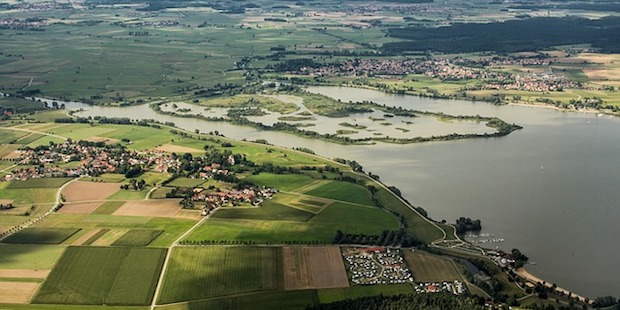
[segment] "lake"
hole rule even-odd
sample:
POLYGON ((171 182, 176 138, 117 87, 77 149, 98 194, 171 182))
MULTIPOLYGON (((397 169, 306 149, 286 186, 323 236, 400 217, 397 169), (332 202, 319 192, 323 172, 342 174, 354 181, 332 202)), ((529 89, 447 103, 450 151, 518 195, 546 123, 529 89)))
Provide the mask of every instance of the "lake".
POLYGON ((517 106, 496 106, 486 103, 452 100, 437 100, 404 95, 385 94, 377 91, 337 87, 309 87, 310 91, 346 101, 370 100, 382 104, 419 110, 438 111, 455 115, 497 116, 510 123, 517 123, 525 128, 505 137, 403 145, 381 144, 366 146, 347 146, 303 138, 284 133, 259 131, 253 128, 157 114, 146 105, 127 107, 91 107, 76 103, 68 103, 67 107, 89 109, 77 115, 86 116, 128 117, 134 119, 153 119, 173 122, 180 128, 205 132, 216 130, 230 138, 265 139, 274 144, 289 147, 307 147, 326 157, 338 157, 356 160, 369 171, 379 175, 384 183, 397 186, 412 204, 425 208, 433 219, 451 222, 462 216, 481 219, 484 233, 493 234, 494 238, 502 238, 505 242, 484 244, 486 248, 498 246, 506 250, 518 248, 538 264, 526 266, 529 272, 548 281, 585 296, 620 295, 620 264, 615 263, 620 254, 620 242, 616 238, 620 216, 620 163, 620 119, 590 114, 517 106))

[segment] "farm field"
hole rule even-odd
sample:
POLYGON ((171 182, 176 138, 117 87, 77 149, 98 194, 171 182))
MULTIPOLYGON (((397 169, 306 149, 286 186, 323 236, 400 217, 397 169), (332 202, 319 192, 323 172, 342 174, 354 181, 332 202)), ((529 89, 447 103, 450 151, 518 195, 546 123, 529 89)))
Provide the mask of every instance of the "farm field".
POLYGON ((70 202, 94 201, 103 200, 107 198, 120 190, 119 184, 113 183, 85 182, 78 181, 70 184, 65 187, 62 192, 65 201, 70 202))
POLYGON ((413 293, 412 285, 406 284, 391 284, 389 285, 356 286, 354 286, 343 288, 336 288, 322 289, 318 290, 318 296, 321 303, 328 303, 336 301, 344 300, 348 298, 352 299, 369 296, 385 295, 386 296, 392 295, 407 294, 413 293))
POLYGON ((185 240, 241 241, 274 244, 316 242, 332 242, 337 230, 357 234, 378 235, 384 230, 388 229, 398 230, 398 221, 394 216, 379 208, 354 205, 343 203, 333 203, 305 222, 281 220, 228 219, 218 218, 212 218, 189 235, 185 240))
POLYGON ((3 243, 24 244, 60 244, 80 230, 79 228, 26 228, 2 240, 3 243))
POLYGON ((178 247, 173 250, 167 272, 166 272, 160 297, 158 303, 162 304, 242 293, 260 291, 274 291, 281 287, 279 266, 281 261, 281 252, 278 248, 255 247, 178 247))
POLYGON ((304 192, 305 194, 342 201, 372 206, 371 196, 368 190, 358 185, 347 182, 339 181, 332 181, 317 188, 304 192))
POLYGON ((115 247, 69 247, 65 252, 33 300, 34 303, 84 304, 137 305, 147 305, 151 300, 166 251, 165 249, 158 249, 115 247), (135 285, 137 280, 142 285, 135 285))
POLYGON ((282 191, 294 191, 298 189, 303 186, 310 184, 314 181, 311 177, 303 175, 297 174, 287 174, 283 175, 267 173, 261 173, 257 175, 250 175, 244 179, 255 184, 259 186, 266 186, 275 188, 282 191))
POLYGON ((133 229, 122 235, 119 239, 118 239, 111 244, 114 246, 146 246, 149 244, 163 232, 162 230, 141 230, 133 229))
POLYGON ((31 244, 10 244, 0 243, 0 269, 36 270, 48 270, 53 268, 53 267, 64 251, 66 247, 55 245, 31 244))
POLYGON ((200 179, 182 178, 181 177, 175 179, 171 182, 166 185, 166 186, 175 187, 196 187, 206 182, 205 181, 205 180, 200 179))
POLYGON ((164 217, 178 217, 181 210, 180 199, 159 199, 157 200, 149 200, 129 201, 124 204, 113 213, 113 215, 126 216, 164 217))
POLYGON ((267 200, 262 203, 260 207, 241 207, 221 208, 218 212, 214 213, 213 218, 222 219, 241 219, 264 220, 272 220, 295 221, 305 222, 311 218, 315 214, 307 212, 281 204, 272 200, 267 200))
POLYGON ((339 247, 282 247, 283 257, 284 287, 287 290, 309 289, 339 287, 348 287, 349 283, 339 247))
POLYGON ((92 202, 90 203, 76 203, 64 204, 57 212, 60 214, 90 214, 97 210, 104 202, 92 202))
POLYGON ((9 303, 24 304, 28 303, 39 287, 40 283, 30 282, 6 282, 0 281, 0 287, 3 287, 5 289, 0 290, 0 303, 9 303))
POLYGON ((403 251, 403 256, 413 275, 416 282, 430 282, 453 281, 457 280, 462 282, 462 278, 453 263, 449 259, 419 251, 412 252, 410 251, 403 251))
POLYGON ((308 305, 316 305, 318 300, 316 290, 300 290, 298 291, 284 291, 256 293, 230 297, 212 298, 202 301, 192 301, 184 303, 169 305, 157 306, 156 309, 169 310, 190 310, 213 309, 228 309, 232 310, 253 309, 262 310, 281 309, 302 310, 306 309, 308 305))

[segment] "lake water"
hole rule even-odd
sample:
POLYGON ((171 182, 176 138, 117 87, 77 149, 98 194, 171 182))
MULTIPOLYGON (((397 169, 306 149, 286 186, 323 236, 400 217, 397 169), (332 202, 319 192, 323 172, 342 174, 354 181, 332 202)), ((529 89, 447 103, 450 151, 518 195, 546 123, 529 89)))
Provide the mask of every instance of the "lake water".
POLYGON ((111 107, 90 107, 78 104, 67 104, 69 108, 83 107, 88 109, 78 115, 142 118, 174 122, 177 126, 187 130, 218 131, 226 136, 239 139, 265 139, 274 144, 289 147, 307 147, 324 156, 354 159, 363 165, 365 169, 381 176, 384 183, 397 186, 409 201, 426 209, 432 218, 452 222, 461 216, 481 219, 484 231, 506 241, 496 244, 486 244, 487 247, 499 246, 505 250, 518 248, 538 264, 526 267, 529 271, 539 277, 585 296, 620 295, 620 265, 616 262, 620 254, 620 241, 616 240, 620 218, 620 119, 592 114, 561 112, 549 109, 514 106, 503 106, 452 100, 435 100, 403 95, 392 95, 370 90, 333 87, 310 87, 309 91, 326 95, 345 101, 371 100, 377 103, 420 110, 439 111, 451 114, 497 116, 508 122, 523 125, 524 129, 501 138, 478 139, 405 145, 381 144, 366 146, 346 146, 298 137, 290 134, 258 131, 252 128, 156 114, 145 105, 119 108, 111 107))

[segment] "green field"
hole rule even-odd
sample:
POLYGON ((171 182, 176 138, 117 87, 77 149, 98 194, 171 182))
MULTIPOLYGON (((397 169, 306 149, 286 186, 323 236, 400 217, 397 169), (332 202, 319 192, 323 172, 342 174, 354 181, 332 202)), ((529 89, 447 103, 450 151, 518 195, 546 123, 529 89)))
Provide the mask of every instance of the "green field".
POLYGON ((104 174, 103 174, 96 177, 90 177, 82 179, 82 181, 101 182, 119 183, 125 180, 125 176, 123 174, 108 173, 104 174))
POLYGON ((33 299, 34 303, 88 304, 95 305, 99 304, 122 305, 146 305, 150 303, 166 253, 166 249, 160 249, 119 247, 68 247, 58 263, 33 299))
POLYGON ((257 175, 252 175, 245 178, 248 181, 259 186, 263 186, 272 187, 282 191, 293 191, 301 187, 310 184, 315 180, 307 176, 299 174, 281 174, 261 173, 257 175))
POLYGON ((221 208, 218 212, 214 213, 213 218, 226 219, 241 219, 264 220, 273 220, 296 221, 304 222, 311 218, 314 214, 286 206, 268 199, 262 203, 260 207, 249 207, 239 208, 235 207, 229 208, 221 208))
POLYGON ((281 262, 279 249, 273 248, 241 247, 178 247, 173 250, 162 288, 159 303, 168 303, 244 293, 248 292, 277 290, 280 286, 280 273, 279 266, 281 262))
POLYGON ((125 204, 125 201, 106 201, 100 206, 91 213, 91 214, 95 215, 99 214, 104 215, 109 215, 113 213, 124 204, 125 204))
POLYGON ((33 244, 8 244, 0 243, 0 269, 52 269, 56 262, 61 256, 65 249, 65 246, 33 244))
POLYGON ((192 187, 196 187, 204 183, 206 181, 201 179, 181 178, 176 178, 171 182, 167 184, 166 185, 166 186, 175 187, 186 187, 190 188, 192 187))
POLYGON ((26 228, 6 238, 2 242, 6 243, 21 244, 60 244, 80 230, 80 228, 26 228))
POLYGON ((150 189, 151 188, 147 186, 145 189, 139 191, 129 190, 120 190, 107 198, 109 200, 140 200, 145 199, 150 189))
POLYGON ((72 178, 32 178, 25 181, 11 181, 7 188, 8 189, 21 189, 42 188, 58 188, 68 181, 72 180, 72 178))
POLYGON ((354 286, 342 288, 318 289, 318 296, 321 303, 328 303, 348 299, 352 299, 369 296, 375 296, 382 295, 386 296, 404 294, 409 294, 414 293, 410 284, 392 284, 390 285, 382 285, 360 286, 354 286))
POLYGON ((162 306, 158 306, 157 309, 170 310, 191 310, 214 309, 227 309, 231 310, 240 309, 238 310, 247 309, 266 310, 279 309, 302 310, 307 309, 307 305, 314 305, 318 304, 318 299, 316 290, 300 290, 298 291, 287 291, 267 292, 228 297, 216 298, 212 298, 202 301, 192 301, 185 303, 162 306))
POLYGON ((118 239, 112 243, 112 246, 147 246, 164 231, 162 230, 148 230, 132 229, 123 235, 118 239))
POLYGON ((455 266, 450 259, 442 257, 419 251, 412 252, 410 251, 402 251, 406 262, 414 277, 415 281, 420 282, 433 282, 463 280, 455 266))
POLYGON ((101 229, 98 231, 93 235, 82 243, 82 245, 90 245, 92 244, 104 235, 108 233, 111 230, 109 229, 101 229))
POLYGON ((305 222, 278 220, 223 219, 219 218, 213 218, 199 227, 185 239, 189 240, 242 241, 272 244, 317 242, 331 243, 338 229, 348 233, 374 235, 378 235, 384 230, 398 230, 398 221, 394 216, 381 209, 342 203, 333 203, 305 222))
POLYGON ((341 181, 333 181, 304 193, 306 194, 326 198, 343 201, 371 206, 373 205, 370 192, 363 187, 355 184, 341 181))

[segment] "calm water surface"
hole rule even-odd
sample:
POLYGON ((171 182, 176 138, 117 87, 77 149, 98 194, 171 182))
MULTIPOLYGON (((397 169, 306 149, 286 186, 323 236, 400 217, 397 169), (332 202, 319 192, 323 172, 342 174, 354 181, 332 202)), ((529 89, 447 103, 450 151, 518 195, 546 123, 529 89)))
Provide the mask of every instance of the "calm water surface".
POLYGON ((380 144, 369 146, 345 146, 293 136, 285 133, 261 132, 252 128, 156 114, 145 105, 119 108, 107 107, 90 107, 74 103, 66 106, 87 108, 81 115, 154 119, 174 122, 177 126, 189 130, 200 129, 202 133, 216 130, 231 138, 265 139, 274 144, 290 147, 307 147, 326 157, 339 157, 357 160, 369 171, 380 175, 383 182, 399 187, 410 202, 426 209, 432 218, 452 222, 461 215, 481 219, 484 231, 506 240, 496 245, 506 250, 519 248, 538 264, 526 267, 530 272, 548 281, 586 296, 620 295, 620 266, 617 262, 620 252, 617 224, 620 220, 620 163, 620 119, 581 113, 566 113, 548 109, 493 105, 463 101, 425 99, 411 96, 384 94, 376 91, 334 87, 310 87, 309 91, 348 101, 372 100, 380 104, 455 114, 494 116, 526 127, 505 137, 405 145, 380 144))

